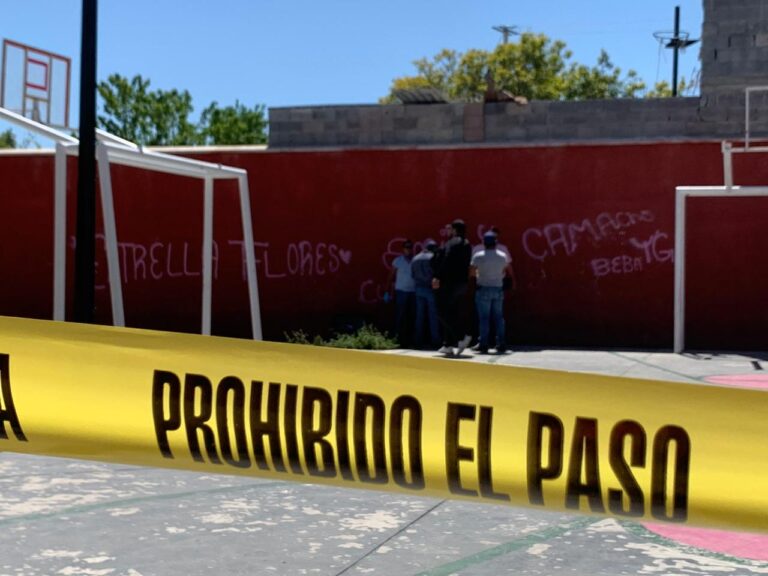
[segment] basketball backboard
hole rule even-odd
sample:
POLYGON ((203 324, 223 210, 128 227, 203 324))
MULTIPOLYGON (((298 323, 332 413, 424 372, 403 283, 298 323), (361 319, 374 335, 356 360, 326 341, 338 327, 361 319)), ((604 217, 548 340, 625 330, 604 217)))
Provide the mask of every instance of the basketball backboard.
POLYGON ((4 39, 0 72, 0 106, 46 125, 62 129, 70 128, 69 108, 70 100, 71 60, 67 57, 10 40, 4 39))

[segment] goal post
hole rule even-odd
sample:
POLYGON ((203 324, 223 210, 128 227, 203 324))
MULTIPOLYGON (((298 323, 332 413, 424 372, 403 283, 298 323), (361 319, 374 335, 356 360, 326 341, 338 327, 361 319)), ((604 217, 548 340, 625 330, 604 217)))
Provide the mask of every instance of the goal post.
MULTIPOLYGON (((201 334, 211 334, 212 293, 213 196, 215 180, 225 179, 237 181, 244 243, 252 334, 254 340, 263 340, 256 268, 247 171, 243 169, 176 156, 142 148, 135 144, 101 130, 96 130, 98 142, 96 152, 98 163, 108 272, 113 324, 117 326, 125 326, 117 235, 113 199, 111 165, 116 164, 141 169, 194 178, 203 182, 203 260, 201 334)), ((67 157, 78 155, 78 140, 54 128, 0 107, 0 118, 55 141, 54 198, 54 243, 53 320, 65 321, 66 267, 66 201, 67 157)))
POLYGON ((710 186, 712 187, 676 187, 675 229, 674 286, 674 339, 673 352, 682 353, 685 348, 685 321, 686 291, 685 274, 686 250, 686 211, 688 198, 751 198, 768 197, 768 187, 710 186))

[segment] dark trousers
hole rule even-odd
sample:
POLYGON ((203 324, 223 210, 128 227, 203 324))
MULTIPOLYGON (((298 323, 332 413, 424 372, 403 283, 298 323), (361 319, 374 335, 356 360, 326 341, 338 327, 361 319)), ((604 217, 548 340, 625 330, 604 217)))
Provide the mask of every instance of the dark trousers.
POLYGON ((443 340, 445 346, 457 347, 458 343, 466 334, 466 328, 465 309, 466 302, 467 284, 463 283, 464 284, 444 285, 436 292, 438 317, 440 321, 443 331, 443 340))
POLYGON ((395 292, 395 331, 399 344, 403 347, 409 346, 411 341, 412 328, 415 305, 415 292, 408 292, 397 290, 395 292))

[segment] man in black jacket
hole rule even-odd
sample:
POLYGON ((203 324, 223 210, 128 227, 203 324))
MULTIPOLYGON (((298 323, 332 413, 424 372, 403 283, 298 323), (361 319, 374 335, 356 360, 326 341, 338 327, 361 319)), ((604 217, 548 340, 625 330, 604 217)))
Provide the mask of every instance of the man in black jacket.
POLYGON ((432 286, 436 293, 438 316, 443 327, 443 347, 438 351, 450 356, 460 355, 472 340, 465 328, 465 316, 463 312, 469 280, 469 269, 472 253, 472 247, 466 239, 466 225, 462 219, 456 219, 449 226, 449 238, 433 259, 433 270, 434 276, 432 286))

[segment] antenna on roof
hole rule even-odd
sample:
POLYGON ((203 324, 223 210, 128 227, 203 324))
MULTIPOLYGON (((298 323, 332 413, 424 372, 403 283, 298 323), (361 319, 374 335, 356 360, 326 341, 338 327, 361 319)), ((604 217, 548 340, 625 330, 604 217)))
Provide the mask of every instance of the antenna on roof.
POLYGON ((507 44, 511 35, 517 35, 521 34, 517 30, 518 26, 499 25, 497 26, 493 26, 492 29, 502 34, 502 43, 507 44))

